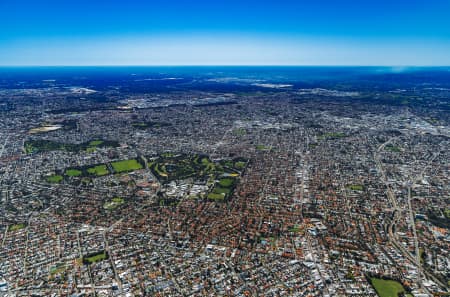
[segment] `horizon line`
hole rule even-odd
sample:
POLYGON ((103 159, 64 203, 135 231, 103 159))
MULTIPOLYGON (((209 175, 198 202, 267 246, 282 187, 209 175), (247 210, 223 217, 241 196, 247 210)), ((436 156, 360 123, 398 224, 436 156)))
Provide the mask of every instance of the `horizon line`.
POLYGON ((112 64, 99 65, 93 64, 69 65, 34 65, 0 65, 0 68, 28 68, 51 67, 388 67, 395 68, 393 67, 404 68, 446 68, 450 67, 450 65, 426 65, 428 64, 420 65, 391 65, 387 64, 377 65, 371 65, 331 64, 327 65, 315 64, 294 64, 290 65, 280 64, 172 64, 116 64, 118 65, 112 64))

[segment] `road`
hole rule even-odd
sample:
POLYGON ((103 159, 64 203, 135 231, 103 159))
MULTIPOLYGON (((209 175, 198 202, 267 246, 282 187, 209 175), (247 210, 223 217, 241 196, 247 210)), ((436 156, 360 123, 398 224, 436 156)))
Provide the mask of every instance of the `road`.
POLYGON ((443 288, 447 288, 447 286, 438 279, 430 272, 422 268, 420 261, 420 256, 416 231, 415 230, 414 216, 412 211, 411 202, 410 203, 411 198, 410 193, 411 187, 423 174, 425 170, 437 156, 437 154, 430 160, 428 166, 425 166, 422 171, 413 181, 409 183, 408 192, 408 202, 409 218, 413 230, 415 246, 415 252, 416 256, 414 256, 398 241, 394 231, 395 226, 397 222, 402 216, 402 209, 398 206, 398 202, 393 192, 391 187, 387 181, 385 173, 381 163, 379 153, 384 149, 386 145, 392 142, 397 137, 392 137, 378 147, 374 157, 378 170, 381 174, 382 180, 386 187, 386 194, 393 208, 394 212, 393 218, 387 227, 389 240, 398 251, 408 260, 416 264, 418 271, 418 280, 417 278, 418 285, 422 287, 421 276, 419 275, 424 275, 443 288))
POLYGON ((423 167, 421 172, 411 181, 408 184, 408 192, 407 199, 409 215, 410 223, 413 231, 415 251, 415 256, 416 264, 418 268, 418 273, 417 280, 418 284, 422 287, 421 275, 423 274, 423 270, 421 264, 419 245, 418 240, 415 223, 414 214, 411 203, 411 189, 418 181, 422 179, 425 171, 439 154, 434 154, 432 158, 429 161, 427 165, 423 167))
POLYGON ((121 293, 123 292, 122 283, 117 273, 117 269, 116 269, 114 257, 110 249, 108 240, 106 234, 106 233, 109 229, 110 228, 103 230, 102 235, 104 240, 105 246, 105 250, 107 254, 109 257, 110 262, 113 269, 114 274, 116 282, 118 285, 119 289, 121 293))
MULTIPOLYGON (((88 267, 88 273, 90 282, 90 286, 92 291, 94 295, 95 297, 96 295, 96 293, 94 284, 91 271, 90 268, 89 264, 88 267)), ((81 244, 79 236, 79 230, 77 230, 76 234, 78 247, 79 253, 80 260, 81 259, 83 259, 82 248, 81 249, 81 244)), ((81 288, 80 286, 79 288, 81 288)))
POLYGON ((5 139, 4 143, 1 150, 0 151, 0 159, 3 155, 3 153, 9 138, 9 137, 8 135, 5 139))

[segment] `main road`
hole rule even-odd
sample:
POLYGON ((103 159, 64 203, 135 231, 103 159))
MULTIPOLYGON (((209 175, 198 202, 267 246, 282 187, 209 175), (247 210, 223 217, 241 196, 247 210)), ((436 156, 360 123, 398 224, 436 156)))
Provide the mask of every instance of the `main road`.
MULTIPOLYGON (((424 167, 422 171, 408 186, 408 201, 409 219, 413 229, 415 248, 415 257, 398 241, 394 231, 395 225, 400 218, 403 210, 399 207, 398 202, 393 192, 391 187, 387 181, 386 175, 383 169, 379 154, 385 147, 387 145, 393 141, 397 137, 392 137, 378 147, 374 157, 378 171, 381 172, 382 180, 386 187, 386 194, 393 208, 394 212, 392 219, 387 227, 389 239, 393 246, 403 254, 403 256, 416 265, 418 270, 418 280, 417 278, 418 285, 422 287, 421 275, 424 275, 443 288, 447 288, 447 286, 443 283, 433 274, 428 271, 423 269, 420 262, 420 256, 416 231, 415 228, 414 218, 411 205, 411 186, 421 177, 428 166, 424 167)), ((435 154, 433 158, 430 160, 428 165, 436 158, 437 154, 435 154)))

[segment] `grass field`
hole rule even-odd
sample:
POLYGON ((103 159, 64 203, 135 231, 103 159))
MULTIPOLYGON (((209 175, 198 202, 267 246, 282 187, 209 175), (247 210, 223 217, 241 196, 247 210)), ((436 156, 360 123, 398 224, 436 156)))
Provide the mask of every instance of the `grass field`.
POLYGON ((50 273, 51 275, 58 274, 62 273, 63 272, 67 269, 66 265, 62 264, 57 264, 59 265, 56 265, 50 268, 50 273))
POLYGON ((88 168, 87 171, 90 174, 98 176, 103 176, 109 174, 109 172, 106 165, 102 164, 103 165, 99 165, 92 167, 88 168))
POLYGON ((80 176, 82 173, 82 171, 75 169, 69 169, 65 171, 65 173, 67 176, 74 177, 80 176))
POLYGON ((231 195, 233 188, 235 184, 236 180, 232 178, 221 178, 215 185, 211 192, 207 195, 208 200, 209 199, 216 200, 216 201, 223 200, 227 197, 231 195))
POLYGON ((399 282, 392 280, 385 280, 377 278, 371 278, 372 285, 373 285, 377 293, 380 297, 398 297, 398 293, 405 292, 405 291, 403 287, 399 282))
MULTIPOLYGON (((169 182, 175 180, 180 180, 189 178, 205 180, 209 180, 211 183, 222 176, 237 177, 239 176, 239 170, 244 169, 247 164, 248 160, 243 158, 225 159, 218 161, 219 162, 211 160, 208 156, 200 154, 185 154, 163 153, 156 158, 149 164, 149 168, 158 179, 164 182, 169 182)), ((228 187, 228 185, 224 185, 223 187, 228 187)))
POLYGON ((445 209, 444 211, 444 215, 446 218, 450 218, 450 209, 445 209))
POLYGON ((224 160, 220 161, 220 165, 222 165, 222 167, 225 167, 229 169, 234 170, 240 171, 244 169, 246 167, 247 161, 246 159, 240 158, 234 158, 236 159, 228 160, 224 160))
POLYGON ((115 172, 118 173, 142 169, 142 165, 134 159, 129 159, 131 160, 125 160, 121 161, 113 162, 111 164, 115 172))
POLYGON ((351 190, 356 191, 361 191, 365 188, 361 185, 356 184, 352 185, 350 185, 347 187, 351 190))
POLYGON ((87 148, 86 149, 87 154, 88 153, 92 153, 96 151, 96 147, 89 147, 87 148))
POLYGON ((90 264, 104 260, 108 258, 108 254, 104 251, 92 255, 86 256, 83 257, 83 263, 88 264, 90 264))
POLYGON ((223 178, 219 180, 219 184, 221 187, 225 187, 226 188, 231 187, 234 183, 234 179, 228 178, 223 178))
POLYGON ((207 196, 208 199, 215 200, 222 200, 226 197, 225 196, 224 194, 211 193, 210 192, 207 196))
POLYGON ((218 194, 223 194, 227 195, 231 193, 231 189, 227 188, 217 187, 215 187, 213 191, 213 193, 218 194))
POLYGON ((99 147, 118 147, 119 143, 114 141, 110 141, 96 139, 91 141, 82 143, 67 143, 57 142, 49 140, 27 140, 24 144, 24 151, 28 154, 37 152, 54 151, 60 150, 62 151, 75 152, 84 151, 90 152, 94 151, 99 147))
POLYGON ((239 161, 235 163, 234 166, 235 168, 239 169, 243 169, 245 167, 246 163, 241 161, 239 161))
POLYGON ((123 198, 119 197, 115 197, 110 201, 106 202, 103 206, 105 209, 109 210, 113 210, 117 208, 119 206, 125 203, 125 200, 123 198))
POLYGON ((147 128, 148 126, 149 125, 143 122, 135 122, 137 123, 132 123, 133 128, 134 127, 141 128, 147 128))
POLYGON ((270 147, 264 145, 258 144, 260 145, 256 145, 256 150, 261 151, 271 150, 270 149, 270 147))
POLYGON ((104 141, 100 140, 93 140, 89 142, 89 146, 96 146, 100 145, 104 143, 104 141))
MULTIPOLYGON (((240 175, 240 171, 246 167, 248 160, 244 158, 222 159, 218 161, 210 159, 207 155, 197 154, 184 154, 164 153, 155 157, 149 165, 150 170, 159 180, 165 183, 175 180, 191 179, 204 181, 210 190, 206 197, 211 200, 220 201, 227 199, 232 194, 240 175)), ((204 197, 203 192, 201 197, 204 197)))
POLYGON ((235 129, 232 131, 234 135, 240 136, 245 135, 247 134, 247 130, 244 128, 238 128, 236 129, 235 129))
POLYGON ((87 148, 86 146, 86 151, 87 153, 91 153, 96 151, 97 147, 104 144, 104 141, 102 140, 93 140, 89 142, 87 148))
POLYGON ((8 227, 8 231, 17 231, 22 229, 26 227, 26 224, 22 223, 18 223, 20 224, 15 224, 11 225, 8 227))
POLYGON ((59 175, 52 175, 48 177, 47 178, 46 180, 51 183, 59 183, 63 180, 63 176, 59 175))
POLYGON ((300 231, 300 227, 297 225, 292 226, 294 227, 289 228, 289 231, 292 232, 296 233, 300 231))
POLYGON ((27 143, 25 143, 24 148, 26 154, 30 154, 34 152, 35 150, 35 149, 31 144, 27 143))
POLYGON ((401 151, 400 147, 393 145, 386 145, 385 148, 385 150, 392 152, 401 152, 401 151))
POLYGON ((158 176, 164 177, 168 177, 168 175, 164 167, 164 165, 160 166, 160 164, 155 164, 154 169, 158 176))

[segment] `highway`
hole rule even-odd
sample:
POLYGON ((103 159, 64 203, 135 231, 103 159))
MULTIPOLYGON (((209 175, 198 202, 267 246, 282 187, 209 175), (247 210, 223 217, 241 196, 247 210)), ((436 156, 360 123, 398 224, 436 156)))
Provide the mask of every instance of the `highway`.
POLYGON ((5 139, 4 143, 1 150, 0 151, 0 158, 2 157, 7 143, 9 138, 9 137, 8 135, 5 139))
MULTIPOLYGON (((387 181, 386 175, 382 166, 379 154, 385 147, 387 145, 393 141, 396 137, 392 137, 378 147, 374 157, 378 170, 381 174, 382 180, 386 187, 386 193, 390 202, 393 207, 394 213, 393 217, 390 223, 387 227, 389 240, 398 251, 407 259, 417 265, 418 273, 417 282, 419 286, 423 288, 422 284, 421 275, 424 275, 443 288, 447 288, 445 284, 444 284, 430 272, 426 270, 421 266, 419 249, 413 213, 411 205, 411 187, 416 181, 420 179, 428 165, 424 167, 422 171, 413 181, 409 183, 408 190, 408 206, 409 216, 406 218, 402 215, 402 210, 399 206, 391 187, 387 181), (414 256, 397 240, 397 236, 395 235, 394 230, 396 224, 400 218, 408 219, 409 219, 413 230, 416 256, 414 256)), ((436 153, 433 158, 429 162, 429 164, 437 157, 436 153)))

